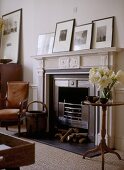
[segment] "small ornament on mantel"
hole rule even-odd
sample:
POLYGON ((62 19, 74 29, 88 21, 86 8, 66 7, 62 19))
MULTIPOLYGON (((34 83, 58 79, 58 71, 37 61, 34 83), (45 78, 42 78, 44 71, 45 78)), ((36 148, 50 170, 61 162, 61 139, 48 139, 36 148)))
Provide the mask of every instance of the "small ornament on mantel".
POLYGON ((13 60, 11 59, 0 59, 0 64, 6 64, 11 62, 13 60))
POLYGON ((1 55, 1 41, 2 35, 4 28, 4 21, 1 17, 0 19, 0 57, 1 55))
MULTIPOLYGON (((0 19, 0 43, 1 43, 1 39, 2 33, 4 29, 4 21, 1 17, 0 19)), ((2 44, 0 44, 0 45, 1 45, 2 44)))
POLYGON ((0 20, 0 31, 1 33, 4 28, 4 21, 1 17, 0 20))

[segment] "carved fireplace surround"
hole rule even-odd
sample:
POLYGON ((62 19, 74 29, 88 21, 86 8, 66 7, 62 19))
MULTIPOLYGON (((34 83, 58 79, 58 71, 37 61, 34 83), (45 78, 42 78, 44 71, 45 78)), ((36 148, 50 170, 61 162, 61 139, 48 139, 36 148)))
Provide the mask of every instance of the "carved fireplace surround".
MULTIPOLYGON (((75 80, 75 75, 80 75, 79 77, 87 75, 88 75, 90 67, 96 67, 107 66, 107 67, 115 69, 114 67, 115 65, 115 59, 121 50, 115 47, 110 48, 95 49, 76 51, 64 52, 56 53, 40 56, 33 56, 34 60, 35 58, 36 66, 34 72, 37 78, 37 96, 34 92, 35 99, 40 100, 45 102, 48 107, 48 111, 50 115, 50 90, 48 89, 54 88, 50 86, 51 76, 52 75, 74 75, 73 80, 75 80)), ((107 142, 110 147, 114 147, 114 109, 110 107, 108 111, 107 118, 107 123, 106 127, 107 133, 106 138, 107 142)), ((95 115, 95 125, 94 123, 95 132, 94 137, 95 135, 95 142, 96 146, 99 143, 100 139, 101 113, 99 118, 97 111, 98 111, 96 108, 95 115)), ((90 93, 90 95, 97 95, 96 91, 95 93, 90 93)), ((64 81, 65 85, 67 83, 68 85, 69 81, 64 81)), ((76 81, 75 81, 71 83, 73 84, 71 85, 75 85, 76 81)), ((49 130, 49 122, 48 125, 47 129, 49 130)), ((49 121, 49 115, 48 117, 48 123, 49 121)), ((88 83, 88 78, 87 81, 88 83)), ((61 80, 60 83, 61 85, 61 80)))

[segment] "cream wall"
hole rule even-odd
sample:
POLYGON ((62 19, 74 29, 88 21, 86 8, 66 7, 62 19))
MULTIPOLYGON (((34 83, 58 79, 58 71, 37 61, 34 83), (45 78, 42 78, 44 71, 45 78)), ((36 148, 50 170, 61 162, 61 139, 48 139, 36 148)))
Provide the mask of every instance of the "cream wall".
MULTIPOLYGON (((24 79, 30 81, 35 83, 36 79, 33 76, 33 65, 34 61, 30 57, 36 55, 37 49, 37 43, 38 35, 45 33, 54 32, 55 30, 56 23, 62 21, 74 18, 76 19, 76 25, 86 24, 94 20, 111 16, 115 16, 114 35, 114 46, 124 48, 124 24, 123 20, 124 14, 124 0, 0 0, 0 14, 1 16, 12 11, 22 8, 23 9, 22 28, 22 57, 24 68, 24 79)), ((123 111, 124 107, 122 105, 121 109, 117 108, 116 116, 115 129, 116 133, 115 140, 115 145, 117 149, 124 150, 124 115, 123 111)), ((116 61, 116 68, 120 70, 120 68, 124 70, 124 58, 123 60, 124 53, 121 53, 118 57, 116 61)), ((124 91, 122 87, 115 96, 124 100, 124 91)))

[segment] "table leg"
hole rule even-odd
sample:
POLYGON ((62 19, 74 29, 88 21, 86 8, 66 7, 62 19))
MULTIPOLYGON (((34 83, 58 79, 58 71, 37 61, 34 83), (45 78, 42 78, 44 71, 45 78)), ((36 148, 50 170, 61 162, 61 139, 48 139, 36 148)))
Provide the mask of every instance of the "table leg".
POLYGON ((85 159, 86 156, 91 153, 96 152, 100 150, 101 151, 102 165, 102 170, 104 170, 104 153, 107 152, 115 154, 120 160, 121 160, 121 159, 120 155, 116 152, 114 151, 106 145, 105 134, 106 136, 106 107, 104 104, 102 107, 103 114, 102 112, 102 123, 101 136, 101 140, 99 145, 95 148, 88 151, 84 153, 83 158, 85 159))
POLYGON ((104 146, 103 148, 101 144, 101 151, 102 163, 102 170, 104 170, 104 146))
POLYGON ((90 150, 89 150, 83 154, 83 159, 85 159, 85 158, 88 154, 96 152, 100 150, 100 147, 98 146, 94 148, 90 150))
POLYGON ((105 150, 110 153, 114 154, 119 158, 117 159, 121 160, 121 156, 116 152, 110 148, 106 146, 105 150))
POLYGON ((104 154, 102 154, 102 170, 104 170, 104 154))

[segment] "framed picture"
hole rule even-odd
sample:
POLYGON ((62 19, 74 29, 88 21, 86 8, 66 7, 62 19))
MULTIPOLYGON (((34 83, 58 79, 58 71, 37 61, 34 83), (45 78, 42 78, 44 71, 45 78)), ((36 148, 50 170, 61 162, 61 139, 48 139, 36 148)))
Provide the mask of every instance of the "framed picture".
POLYGON ((73 50, 75 51, 85 49, 90 49, 91 43, 92 27, 92 23, 88 24, 87 24, 75 27, 74 32, 73 44, 72 49, 73 50))
POLYGON ((69 51, 71 46, 72 35, 74 27, 74 21, 75 21, 73 18, 72 20, 64 21, 65 22, 60 22, 56 24, 55 37, 54 43, 53 52, 56 52, 69 51))
POLYGON ((15 11, 14 11, 10 13, 3 15, 2 17, 4 21, 4 29, 2 37, 2 58, 7 59, 12 59, 13 64, 18 62, 19 54, 19 49, 20 37, 21 21, 22 13, 22 9, 20 9, 15 11))
POLYGON ((113 32, 114 17, 109 17, 107 18, 98 20, 94 20, 93 23, 93 37, 92 48, 99 48, 110 47, 112 46, 113 32))
POLYGON ((37 55, 50 54, 52 53, 54 38, 54 34, 56 33, 49 33, 45 34, 42 34, 38 36, 38 46, 37 55))

